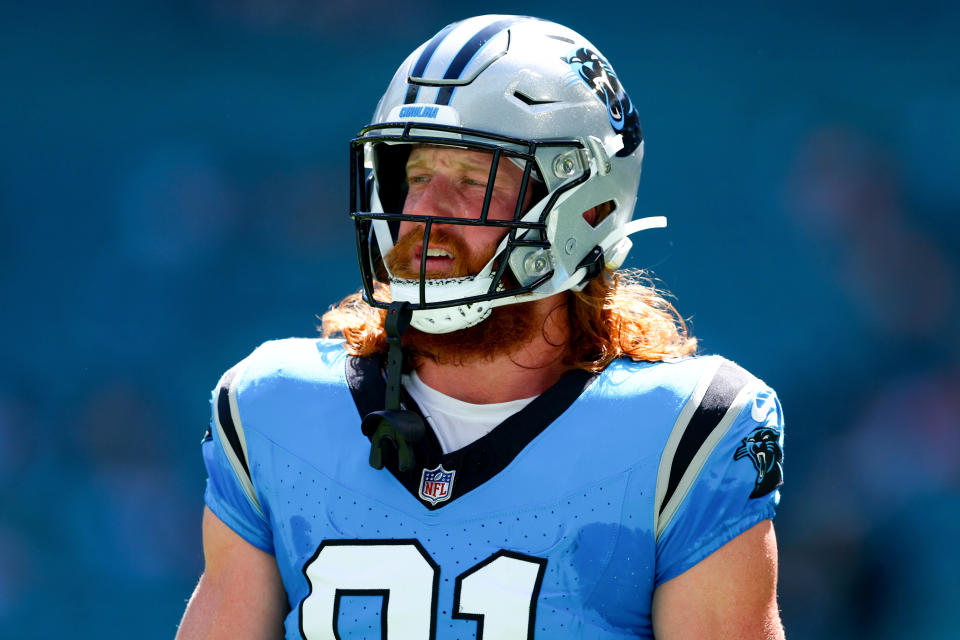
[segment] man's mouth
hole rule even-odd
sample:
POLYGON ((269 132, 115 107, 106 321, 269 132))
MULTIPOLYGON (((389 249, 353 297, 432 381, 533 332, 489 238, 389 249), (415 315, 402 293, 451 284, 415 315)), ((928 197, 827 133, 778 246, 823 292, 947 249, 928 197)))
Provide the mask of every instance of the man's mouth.
MULTIPOLYGON (((450 251, 444 248, 437 248, 431 247, 427 249, 426 262, 426 268, 427 272, 446 272, 450 270, 454 263, 454 256, 450 251)), ((421 248, 417 248, 414 252, 414 262, 413 266, 415 270, 419 271, 422 258, 422 252, 421 248)))
POLYGON ((415 279, 420 277, 422 260, 426 278, 442 278, 463 277, 469 275, 468 270, 469 252, 463 239, 435 228, 428 242, 427 255, 423 255, 424 234, 415 230, 400 236, 385 258, 386 264, 393 277, 415 279))

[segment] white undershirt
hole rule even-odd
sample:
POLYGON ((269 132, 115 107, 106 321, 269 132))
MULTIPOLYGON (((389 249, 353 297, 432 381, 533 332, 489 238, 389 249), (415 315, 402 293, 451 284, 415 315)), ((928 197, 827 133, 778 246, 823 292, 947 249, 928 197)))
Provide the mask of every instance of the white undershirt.
POLYGON ((422 381, 414 370, 402 376, 402 385, 416 402, 427 421, 434 431, 445 454, 466 446, 490 432, 499 424, 528 405, 536 396, 507 402, 486 404, 474 404, 462 401, 431 388, 422 381))

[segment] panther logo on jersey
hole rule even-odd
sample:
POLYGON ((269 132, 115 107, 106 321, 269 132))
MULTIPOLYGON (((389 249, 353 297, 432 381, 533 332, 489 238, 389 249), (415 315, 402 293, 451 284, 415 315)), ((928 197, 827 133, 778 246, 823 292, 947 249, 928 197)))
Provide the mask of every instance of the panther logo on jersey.
POLYGON ((764 426, 756 429, 747 437, 742 439, 742 445, 735 450, 734 459, 738 460, 742 458, 749 457, 758 474, 754 488, 749 498, 757 498, 768 494, 783 484, 782 461, 782 451, 779 444, 780 432, 772 428, 764 426))
POLYGON ((587 48, 579 48, 567 57, 562 58, 594 92, 599 99, 606 104, 610 123, 615 131, 622 136, 623 147, 615 154, 619 157, 627 157, 640 145, 642 134, 638 114, 626 92, 623 88, 610 64, 596 52, 587 48))

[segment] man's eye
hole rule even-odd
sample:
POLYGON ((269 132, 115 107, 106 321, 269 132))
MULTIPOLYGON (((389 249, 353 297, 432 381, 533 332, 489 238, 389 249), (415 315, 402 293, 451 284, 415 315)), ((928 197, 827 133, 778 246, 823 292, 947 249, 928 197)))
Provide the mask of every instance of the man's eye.
POLYGON ((428 181, 428 176, 422 175, 418 175, 416 176, 408 176, 407 181, 410 184, 417 184, 424 183, 428 181))
POLYGON ((485 188, 487 185, 486 180, 477 179, 471 178, 464 178, 464 183, 470 186, 474 186, 481 187, 485 188))

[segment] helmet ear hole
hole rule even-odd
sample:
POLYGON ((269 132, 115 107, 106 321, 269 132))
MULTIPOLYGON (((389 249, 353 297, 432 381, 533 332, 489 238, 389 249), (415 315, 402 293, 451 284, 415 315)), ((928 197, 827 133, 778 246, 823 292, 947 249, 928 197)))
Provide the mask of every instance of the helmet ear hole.
POLYGON ((584 219, 591 227, 596 228, 612 213, 616 210, 616 203, 612 200, 608 200, 586 211, 584 211, 582 215, 584 219))

